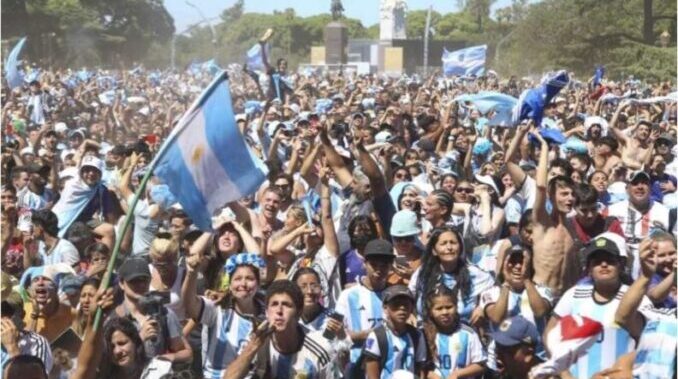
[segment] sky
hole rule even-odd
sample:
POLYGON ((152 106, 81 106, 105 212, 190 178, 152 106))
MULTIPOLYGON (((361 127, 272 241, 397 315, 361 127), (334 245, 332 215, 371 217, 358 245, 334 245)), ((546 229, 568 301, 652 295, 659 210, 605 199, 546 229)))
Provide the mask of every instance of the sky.
MULTIPOLYGON (((165 6, 174 19, 177 33, 181 33, 191 25, 206 19, 218 17, 223 10, 233 5, 237 0, 188 0, 201 10, 199 11, 187 4, 186 0, 165 0, 165 6)), ((271 13, 275 10, 283 10, 287 8, 294 8, 297 15, 304 17, 322 13, 330 13, 331 0, 245 0, 245 12, 271 13)), ((368 27, 379 22, 379 0, 342 0, 345 15, 350 18, 359 18, 364 26, 368 27)), ((434 10, 440 13, 446 13, 458 11, 457 0, 407 0, 408 10, 423 10, 432 5, 434 10)), ((497 0, 493 6, 492 11, 510 5, 512 0, 497 0)))

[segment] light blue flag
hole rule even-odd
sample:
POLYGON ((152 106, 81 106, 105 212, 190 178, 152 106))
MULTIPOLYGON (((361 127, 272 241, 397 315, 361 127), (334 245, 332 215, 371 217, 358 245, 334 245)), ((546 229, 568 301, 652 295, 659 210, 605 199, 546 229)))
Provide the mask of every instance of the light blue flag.
POLYGON ((38 68, 36 68, 31 70, 28 74, 25 74, 24 78, 24 82, 27 83, 38 80, 41 73, 41 70, 38 68))
MULTIPOLYGON (((263 59, 261 44, 257 43, 248 50, 246 54, 246 62, 248 70, 257 71, 262 71, 262 72, 266 70, 263 59)), ((267 56, 269 56, 269 44, 265 44, 265 51, 267 56)))
POLYGON ((217 73, 222 70, 217 64, 215 60, 216 59, 210 59, 202 64, 201 67, 203 71, 206 71, 213 75, 217 73))
POLYGON ((476 94, 467 94, 461 95, 454 99, 454 101, 458 101, 469 102, 475 106, 481 114, 485 115, 494 110, 494 116, 488 121, 488 125, 493 126, 507 126, 511 125, 512 111, 518 101, 516 98, 502 93, 487 91, 483 91, 476 94))
POLYGON ((486 57, 487 45, 480 45, 450 52, 445 49, 444 50, 442 58, 443 69, 445 75, 474 75, 478 76, 483 74, 484 72, 486 57))
POLYGON ((23 37, 15 46, 12 50, 8 56, 6 63, 6 79, 10 88, 13 89, 21 85, 23 80, 22 76, 19 71, 18 65, 19 63, 18 58, 24 45, 26 41, 26 37, 23 37))
POLYGON ((256 191, 266 177, 267 169, 248 147, 236 124, 232 104, 226 72, 222 71, 184 115, 161 148, 151 167, 155 167, 154 172, 170 189, 187 214, 201 230, 211 230, 211 216, 228 202, 237 200, 256 191))

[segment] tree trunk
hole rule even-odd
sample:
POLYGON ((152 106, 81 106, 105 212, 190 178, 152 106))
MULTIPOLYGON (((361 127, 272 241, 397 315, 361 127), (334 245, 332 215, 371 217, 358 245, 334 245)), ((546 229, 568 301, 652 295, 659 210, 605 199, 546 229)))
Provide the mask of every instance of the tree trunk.
POLYGON ((645 43, 650 45, 654 45, 655 39, 653 28, 654 23, 653 10, 653 0, 644 0, 643 3, 644 12, 643 13, 643 39, 645 43))

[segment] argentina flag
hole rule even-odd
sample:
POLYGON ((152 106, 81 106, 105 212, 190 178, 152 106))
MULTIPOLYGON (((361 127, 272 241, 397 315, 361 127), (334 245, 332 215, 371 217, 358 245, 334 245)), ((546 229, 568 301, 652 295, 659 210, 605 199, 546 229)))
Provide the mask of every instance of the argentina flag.
POLYGON ((226 71, 222 71, 184 115, 161 148, 154 162, 154 172, 170 189, 187 214, 201 230, 211 230, 211 218, 213 213, 229 202, 253 193, 263 182, 267 173, 266 167, 250 150, 236 125, 226 71))
POLYGON ((464 94, 455 98, 454 101, 459 102, 470 102, 481 114, 486 115, 492 111, 494 112, 487 124, 491 126, 509 126, 512 122, 512 111, 517 102, 517 99, 511 96, 502 93, 487 91, 482 91, 476 94, 464 94))
POLYGON ((478 76, 484 73, 487 45, 480 45, 450 52, 444 49, 442 58, 443 70, 445 75, 474 75, 478 76))
POLYGON ((19 63, 18 58, 24 45, 26 41, 26 36, 17 43, 8 56, 6 63, 6 79, 9 87, 13 89, 21 85, 23 80, 21 73, 19 72, 18 63, 19 63))

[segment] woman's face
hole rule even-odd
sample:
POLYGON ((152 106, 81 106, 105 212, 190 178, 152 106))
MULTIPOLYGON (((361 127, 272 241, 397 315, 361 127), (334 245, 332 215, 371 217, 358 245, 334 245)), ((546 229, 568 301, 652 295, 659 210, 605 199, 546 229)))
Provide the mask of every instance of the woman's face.
POLYGON ((411 181, 411 177, 410 174, 407 169, 403 168, 399 168, 395 173, 393 177, 393 183, 394 185, 400 182, 407 181, 411 181))
POLYGON ((94 309, 92 302, 96 294, 97 288, 91 285, 86 285, 81 289, 79 301, 80 307, 84 315, 89 315, 90 310, 94 309))
POLYGON ((606 191, 608 183, 607 175, 601 172, 597 172, 592 175, 591 180, 591 184, 598 192, 602 192, 606 191))
POLYGON ((322 293, 322 288, 318 279, 316 275, 312 274, 303 274, 297 278, 296 282, 302 291, 304 298, 304 307, 309 307, 314 306, 318 304, 322 293))
POLYGON ((447 192, 451 195, 453 195, 457 185, 457 182, 455 178, 451 176, 446 176, 443 180, 441 184, 441 189, 445 190, 447 192))
POLYGON ((493 176, 496 174, 496 168, 493 164, 489 163, 484 165, 482 171, 481 169, 482 175, 486 175, 493 176))
POLYGON ((401 209, 405 209, 414 210, 416 204, 416 200, 418 196, 416 189, 412 188, 408 188, 403 191, 403 195, 400 203, 401 209))
POLYGON ((437 326, 446 329, 452 326, 456 319, 457 315, 457 307, 451 296, 437 296, 432 301, 430 311, 431 317, 437 326))
POLYGON ((509 174, 505 174, 502 178, 501 180, 503 185, 505 188, 506 189, 512 188, 513 186, 513 184, 511 176, 509 174))
POLYGON ((474 189, 470 183, 466 181, 461 181, 455 189, 454 197, 454 201, 460 203, 470 203, 471 199, 471 195, 474 193, 474 189))
POLYGON ((438 200, 435 195, 429 195, 425 200, 422 208, 422 212, 426 220, 434 224, 440 219, 444 217, 445 213, 445 208, 439 204, 438 200))
POLYGON ((291 231, 297 228, 305 222, 304 220, 299 219, 297 214, 294 213, 296 212, 288 212, 286 215, 286 220, 285 218, 284 226, 285 230, 290 231, 291 231))
POLYGON ((239 236, 235 230, 227 226, 223 231, 219 237, 218 242, 218 251, 227 255, 241 251, 241 246, 242 244, 239 236))
POLYGON ((256 293, 258 289, 258 277, 252 267, 246 266, 240 266, 235 269, 230 279, 230 290, 234 297, 235 298, 241 300, 252 298, 256 293))
POLYGON ((107 263, 109 259, 108 255, 100 252, 93 252, 91 256, 91 263, 92 265, 101 264, 105 264, 107 263))
POLYGON ((120 331, 114 331, 111 337, 112 355, 113 364, 125 368, 132 368, 135 364, 135 346, 131 339, 125 334, 120 331))
POLYGON ((434 247, 433 254, 438 257, 441 263, 454 263, 458 262, 460 256, 461 250, 461 245, 455 233, 450 231, 446 231, 441 234, 438 239, 434 247))

